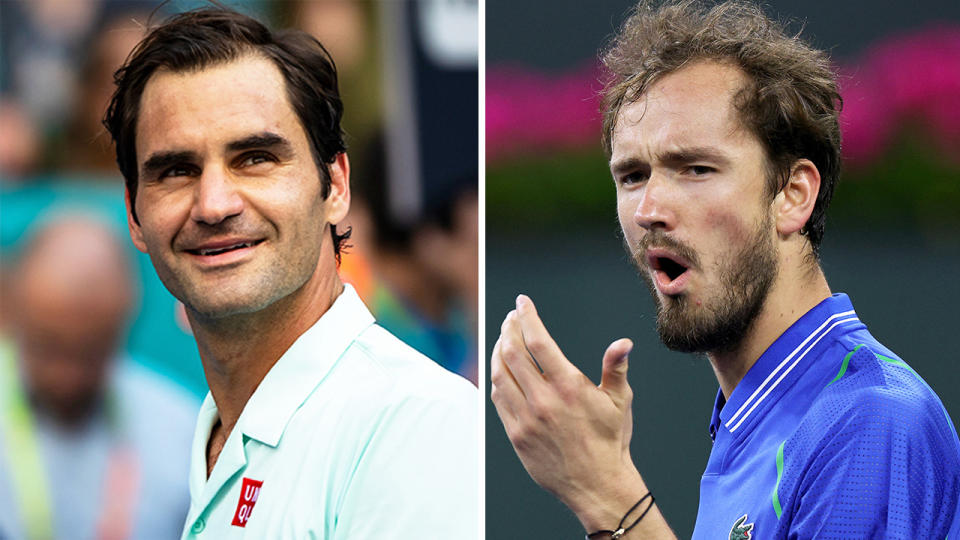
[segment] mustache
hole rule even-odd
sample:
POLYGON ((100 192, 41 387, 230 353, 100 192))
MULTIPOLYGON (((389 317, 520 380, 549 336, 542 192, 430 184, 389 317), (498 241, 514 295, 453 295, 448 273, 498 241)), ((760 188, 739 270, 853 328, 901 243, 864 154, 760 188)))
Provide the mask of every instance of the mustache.
POLYGON ((637 244, 636 249, 627 245, 627 249, 638 268, 644 269, 648 268, 647 258, 645 254, 648 249, 655 248, 666 249, 670 251, 689 262, 692 268, 700 268, 700 260, 695 250, 686 244, 670 236, 664 231, 657 229, 646 233, 637 244))

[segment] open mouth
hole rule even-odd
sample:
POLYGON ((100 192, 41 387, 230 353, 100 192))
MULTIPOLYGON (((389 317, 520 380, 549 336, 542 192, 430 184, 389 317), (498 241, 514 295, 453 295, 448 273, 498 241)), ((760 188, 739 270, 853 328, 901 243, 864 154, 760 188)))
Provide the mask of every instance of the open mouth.
POLYGON ((206 256, 213 256, 241 249, 252 247, 260 244, 263 240, 257 240, 255 241, 251 241, 239 242, 234 244, 213 248, 208 248, 188 249, 187 252, 195 255, 206 256))
POLYGON ((680 263, 668 257, 656 257, 654 260, 654 269, 662 271, 667 274, 671 282, 676 279, 688 270, 688 268, 680 263))
POLYGON ((657 277, 658 282, 664 285, 672 283, 686 273, 689 268, 688 264, 685 259, 681 258, 666 250, 660 249, 651 249, 647 254, 647 265, 657 277))

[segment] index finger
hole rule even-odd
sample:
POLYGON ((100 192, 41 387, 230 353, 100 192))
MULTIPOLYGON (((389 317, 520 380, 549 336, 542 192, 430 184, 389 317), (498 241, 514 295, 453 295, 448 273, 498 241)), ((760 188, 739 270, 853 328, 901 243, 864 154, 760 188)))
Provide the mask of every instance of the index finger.
POLYGON ((547 377, 555 376, 573 371, 579 371, 564 355, 562 351, 550 335, 539 316, 531 299, 525 295, 520 294, 516 301, 518 320, 526 348, 547 377))

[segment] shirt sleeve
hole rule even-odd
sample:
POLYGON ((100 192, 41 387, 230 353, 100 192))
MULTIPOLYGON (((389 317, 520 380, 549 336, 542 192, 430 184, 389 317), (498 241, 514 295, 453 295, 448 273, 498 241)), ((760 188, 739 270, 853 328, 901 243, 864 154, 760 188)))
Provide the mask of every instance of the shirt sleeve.
POLYGON ((851 407, 845 409, 818 444, 813 458, 801 473, 797 493, 785 536, 789 538, 946 538, 958 517, 958 502, 960 498, 960 461, 956 433, 938 401, 931 397, 893 387, 876 387, 861 388, 851 407))
POLYGON ((410 540, 420 538, 439 538, 476 539, 478 532, 478 484, 479 480, 477 410, 477 392, 469 383, 456 386, 457 392, 448 392, 441 396, 414 396, 406 398, 382 416, 344 495, 338 515, 334 539, 339 540, 410 540))

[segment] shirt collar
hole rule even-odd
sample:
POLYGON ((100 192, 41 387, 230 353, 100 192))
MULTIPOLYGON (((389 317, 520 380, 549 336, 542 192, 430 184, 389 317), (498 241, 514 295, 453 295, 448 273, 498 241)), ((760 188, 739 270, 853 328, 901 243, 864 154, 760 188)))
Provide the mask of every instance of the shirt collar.
POLYGON ((848 296, 841 292, 825 299, 795 322, 764 352, 734 389, 729 400, 725 400, 722 392, 718 390, 710 425, 710 436, 714 439, 721 425, 732 432, 739 430, 749 417, 753 416, 761 403, 767 400, 773 400, 790 387, 791 380, 802 372, 811 359, 807 354, 821 339, 839 326, 858 321, 848 296))
POLYGON ((713 410, 709 427, 709 433, 711 440, 715 440, 717 432, 722 422, 721 417, 721 412, 726 402, 726 400, 722 392, 722 389, 718 389, 716 396, 713 410))
POLYGON ((297 339, 269 371, 244 408, 237 425, 243 434, 264 444, 276 447, 291 417, 324 378, 355 339, 367 328, 375 323, 375 319, 350 284, 345 284, 343 292, 321 318, 297 339))
POLYGON ((202 497, 207 480, 207 447, 212 429, 218 418, 218 410, 210 392, 207 393, 199 412, 192 445, 192 458, 190 463, 189 480, 189 488, 192 501, 198 501, 202 497))

